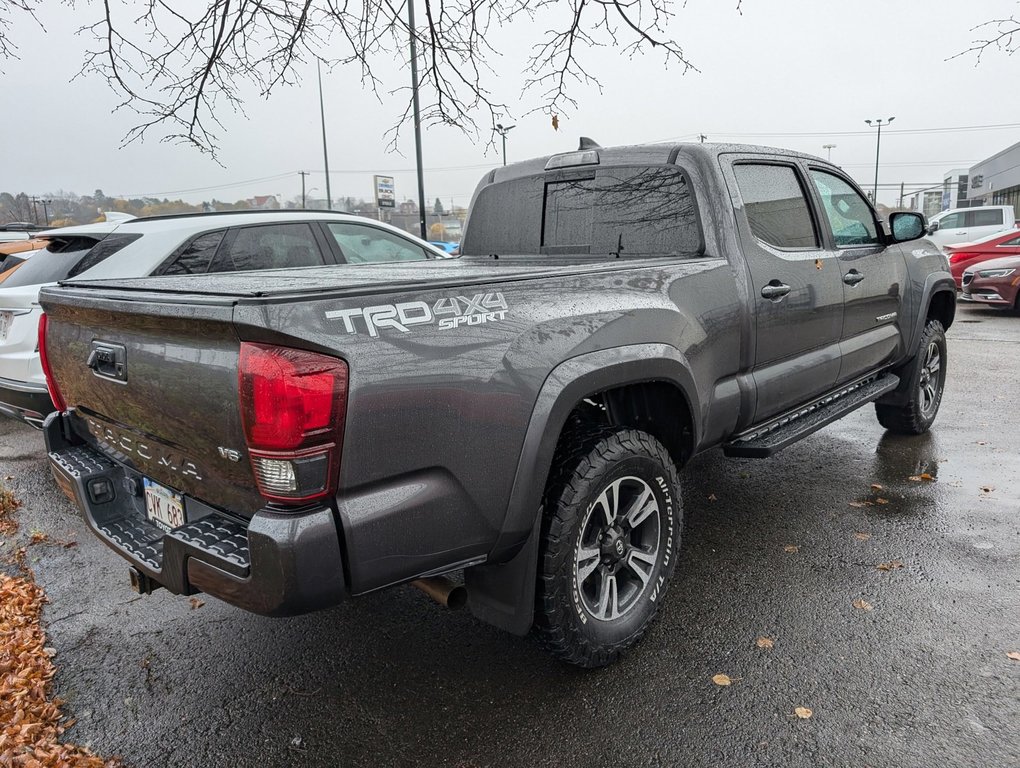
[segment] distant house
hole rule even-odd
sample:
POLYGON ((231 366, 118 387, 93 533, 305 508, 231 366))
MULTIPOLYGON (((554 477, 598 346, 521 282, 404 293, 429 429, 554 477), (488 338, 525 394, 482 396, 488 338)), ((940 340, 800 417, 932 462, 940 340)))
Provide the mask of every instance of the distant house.
POLYGON ((279 209, 280 205, 275 195, 261 196, 257 195, 252 198, 245 200, 251 209, 265 210, 274 209, 279 209))
POLYGON ((406 215, 418 215, 418 206, 413 200, 406 200, 401 202, 398 207, 399 213, 406 215))

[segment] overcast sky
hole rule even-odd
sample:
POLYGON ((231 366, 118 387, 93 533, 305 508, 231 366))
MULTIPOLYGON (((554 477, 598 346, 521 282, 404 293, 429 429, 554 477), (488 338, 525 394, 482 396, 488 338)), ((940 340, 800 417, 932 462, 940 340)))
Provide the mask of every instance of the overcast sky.
MULTIPOLYGON (((863 120, 896 116, 891 130, 883 129, 880 184, 940 182, 946 170, 969 166, 1020 140, 1020 127, 931 133, 931 129, 1020 123, 1015 93, 1020 77, 1020 58, 990 52, 976 68, 973 56, 950 59, 978 36, 971 28, 984 21, 1020 12, 1016 0, 822 2, 818 0, 745 0, 739 14, 734 0, 690 0, 678 10, 670 30, 699 71, 664 70, 656 54, 629 59, 608 48, 584 53, 590 69, 601 78, 603 89, 576 87, 579 109, 562 114, 557 132, 546 115, 517 113, 507 144, 510 161, 574 149, 581 134, 606 146, 708 136, 710 140, 769 144, 824 155, 823 143, 837 144, 831 156, 868 189, 874 179, 875 137, 863 120)), ((45 32, 25 16, 12 34, 21 60, 0 62, 0 99, 5 117, 0 123, 0 190, 40 195, 65 190, 88 195, 98 187, 108 195, 233 200, 257 194, 274 194, 289 198, 300 192, 299 170, 312 171, 307 185, 325 194, 315 67, 303 67, 304 82, 263 99, 251 92, 244 114, 222 114, 220 165, 190 148, 149 140, 120 149, 120 141, 134 122, 129 111, 113 112, 118 99, 96 76, 71 81, 81 65, 86 41, 73 32, 97 13, 94 5, 49 3, 39 14, 45 32)), ((412 131, 404 130, 399 154, 386 152, 384 134, 403 110, 402 95, 377 98, 363 90, 356 70, 336 70, 324 79, 333 196, 371 197, 373 173, 394 174, 398 199, 415 196, 412 131)), ((426 196, 466 205, 479 178, 501 159, 496 151, 445 127, 425 132, 426 196)), ((488 82, 498 100, 520 104, 521 54, 533 41, 540 24, 522 24, 500 31, 492 42, 508 55, 491 62, 500 77, 488 82)), ((410 75, 396 67, 381 73, 394 88, 405 84, 410 75)), ((899 192, 880 188, 879 201, 894 204, 899 192)))

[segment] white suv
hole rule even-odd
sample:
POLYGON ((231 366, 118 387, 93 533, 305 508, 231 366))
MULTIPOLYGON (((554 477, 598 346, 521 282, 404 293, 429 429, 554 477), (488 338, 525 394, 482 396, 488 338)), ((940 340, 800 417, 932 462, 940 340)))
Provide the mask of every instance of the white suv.
POLYGON ((1003 206, 977 206, 969 208, 961 208, 944 211, 932 217, 929 221, 929 239, 940 247, 962 243, 970 243, 992 234, 1014 228, 1016 219, 1015 212, 1011 205, 1003 206))
POLYGON ((232 212, 167 216, 108 222, 65 228, 41 233, 49 242, 47 249, 0 275, 0 412, 38 427, 53 408, 46 387, 38 352, 37 331, 41 311, 38 301, 39 288, 59 281, 306 267, 350 263, 372 263, 451 258, 448 254, 392 226, 353 215, 295 210, 232 212))

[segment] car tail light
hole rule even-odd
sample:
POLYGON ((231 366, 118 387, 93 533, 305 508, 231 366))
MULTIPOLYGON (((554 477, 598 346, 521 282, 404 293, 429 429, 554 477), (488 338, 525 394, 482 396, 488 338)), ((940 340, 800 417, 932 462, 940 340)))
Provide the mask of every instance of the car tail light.
POLYGON ((268 500, 285 503, 305 502, 330 495, 336 489, 345 419, 348 383, 348 366, 341 359, 307 351, 242 341, 239 360, 239 395, 242 420, 253 470, 260 493, 268 500))
POLYGON ((47 348, 47 316, 44 312, 40 317, 38 332, 38 344, 41 363, 49 395, 57 411, 62 412, 66 410, 66 404, 61 394, 57 383, 52 374, 52 370, 49 362, 47 348))
POLYGON ((974 253, 962 252, 951 252, 949 258, 950 263, 953 264, 959 263, 974 257, 974 253))

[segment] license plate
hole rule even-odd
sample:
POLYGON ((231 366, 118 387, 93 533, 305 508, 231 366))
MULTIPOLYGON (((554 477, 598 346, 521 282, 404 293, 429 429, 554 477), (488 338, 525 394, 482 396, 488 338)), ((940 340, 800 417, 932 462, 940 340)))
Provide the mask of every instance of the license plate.
POLYGON ((146 511, 148 519, 160 528, 168 532, 184 524, 185 520, 182 495, 175 492, 146 478, 144 478, 144 487, 146 511))
POLYGON ((8 333, 12 323, 13 313, 8 311, 0 312, 0 341, 4 341, 7 339, 8 333))

